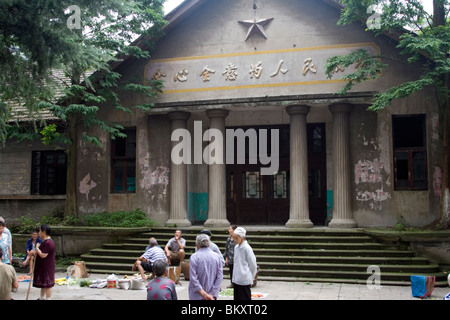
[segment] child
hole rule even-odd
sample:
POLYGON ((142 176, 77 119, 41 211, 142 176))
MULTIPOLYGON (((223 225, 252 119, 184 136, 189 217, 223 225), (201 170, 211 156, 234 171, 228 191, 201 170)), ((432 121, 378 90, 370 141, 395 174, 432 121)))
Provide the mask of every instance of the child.
POLYGON ((24 261, 19 264, 23 267, 29 264, 30 265, 29 274, 33 273, 32 272, 33 262, 36 248, 36 244, 41 243, 43 241, 39 238, 37 229, 34 229, 31 234, 31 238, 28 239, 26 247, 26 256, 24 257, 24 261))

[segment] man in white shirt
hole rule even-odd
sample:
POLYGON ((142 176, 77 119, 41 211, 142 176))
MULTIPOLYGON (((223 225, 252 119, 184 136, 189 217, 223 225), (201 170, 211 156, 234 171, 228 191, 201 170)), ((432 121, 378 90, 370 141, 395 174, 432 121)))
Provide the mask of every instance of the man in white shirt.
POLYGON ((233 278, 232 276, 234 287, 234 300, 251 300, 251 286, 257 272, 256 258, 252 249, 246 240, 246 229, 239 227, 234 230, 232 237, 236 245, 234 251, 234 259, 233 278))

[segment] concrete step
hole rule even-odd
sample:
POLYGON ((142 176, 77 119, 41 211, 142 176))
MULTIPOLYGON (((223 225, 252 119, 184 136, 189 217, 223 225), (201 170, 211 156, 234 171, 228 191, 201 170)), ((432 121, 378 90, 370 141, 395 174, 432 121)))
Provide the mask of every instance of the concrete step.
MULTIPOLYGON (((394 264, 405 265, 421 265, 429 263, 425 258, 419 257, 385 257, 381 256, 365 257, 359 257, 356 260, 354 256, 323 256, 275 255, 257 255, 258 259, 258 263, 273 263, 277 264, 306 263, 335 264, 363 264, 367 266, 370 265, 390 265, 394 264)), ((126 263, 133 263, 142 252, 138 251, 117 250, 100 248, 98 249, 94 249, 88 254, 81 255, 85 261, 96 261, 96 260, 108 262, 120 261, 126 263)), ((187 260, 190 259, 188 255, 187 260)))
MULTIPOLYGON (((437 285, 447 285, 446 275, 440 271, 439 266, 428 262, 425 258, 415 257, 412 251, 395 244, 383 244, 379 243, 359 229, 338 230, 334 229, 310 229, 292 230, 283 228, 278 230, 248 230, 247 238, 255 253, 260 271, 259 279, 290 281, 311 281, 353 283, 365 283, 370 275, 367 271, 368 266, 375 265, 380 267, 382 285, 410 285, 410 276, 414 274, 437 275, 437 285)), ((162 248, 173 236, 176 229, 164 228, 155 228, 150 231, 131 237, 120 243, 106 243, 100 248, 92 249, 89 253, 81 256, 92 273, 136 274, 131 269, 133 262, 144 252, 150 237, 155 237, 162 248)), ((202 227, 183 230, 183 237, 187 240, 186 253, 186 261, 195 251, 194 244, 196 236, 202 227)), ((212 230, 212 239, 223 252, 228 235, 222 230, 212 230)), ((224 275, 228 277, 228 268, 224 269, 224 275)))
MULTIPOLYGON (((349 243, 332 243, 310 242, 279 242, 275 238, 273 242, 260 242, 256 240, 248 241, 248 242, 253 249, 272 250, 278 250, 280 249, 286 251, 292 250, 296 253, 301 247, 301 250, 313 249, 322 250, 353 250, 351 251, 360 250, 387 250, 392 248, 392 246, 373 242, 349 243)), ((148 243, 140 242, 130 242, 127 240, 119 246, 116 244, 105 244, 104 247, 117 247, 124 250, 144 251, 148 243)), ((194 251, 194 242, 187 240, 186 251, 194 251)), ((219 249, 224 250, 226 244, 222 243, 213 242, 218 245, 219 249)))
MULTIPOLYGON (((271 242, 275 236, 278 242, 289 243, 305 242, 316 243, 338 243, 342 242, 347 243, 360 243, 375 242, 370 236, 337 236, 305 235, 300 236, 286 235, 253 235, 248 237, 248 242, 265 242, 263 243, 271 242)), ((149 237, 154 237, 157 239, 166 239, 173 236, 172 234, 156 233, 146 233, 135 237, 129 238, 127 242, 139 242, 137 243, 148 242, 149 237)), ((211 238, 217 244, 221 243, 225 244, 225 243, 229 235, 215 235, 211 238)), ((195 241, 196 234, 189 235, 183 234, 183 237, 188 241, 195 241)))

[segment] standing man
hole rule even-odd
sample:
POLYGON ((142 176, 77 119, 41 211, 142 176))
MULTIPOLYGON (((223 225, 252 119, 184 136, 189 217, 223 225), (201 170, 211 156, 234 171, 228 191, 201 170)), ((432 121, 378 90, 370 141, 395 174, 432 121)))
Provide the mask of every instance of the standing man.
POLYGON ((246 240, 246 230, 241 227, 237 227, 234 231, 232 237, 236 245, 234 251, 234 264, 233 273, 234 295, 234 300, 251 300, 251 286, 257 272, 256 258, 252 249, 246 240))
POLYGON ((184 248, 186 244, 186 242, 184 238, 182 238, 182 231, 180 230, 176 230, 175 235, 174 237, 170 239, 166 245, 164 250, 166 255, 169 262, 169 264, 171 264, 171 260, 179 260, 181 266, 181 264, 182 263, 185 257, 185 253, 184 248))
POLYGON ((224 255, 225 259, 225 264, 228 268, 229 266, 230 280, 231 284, 227 287, 229 288, 233 288, 233 278, 232 280, 233 272, 234 251, 234 249, 236 244, 234 242, 232 238, 234 231, 237 227, 237 225, 230 225, 228 230, 229 234, 229 236, 226 241, 226 243, 224 255))
POLYGON ((196 238, 196 245, 198 250, 190 257, 190 268, 189 272, 190 276, 189 285, 189 299, 194 300, 216 300, 219 294, 221 285, 223 278, 223 269, 221 256, 209 249, 210 243, 209 235, 204 234, 199 234, 196 238))
POLYGON ((133 272, 137 266, 143 280, 146 280, 145 271, 152 272, 152 268, 154 263, 158 260, 162 260, 166 261, 166 256, 162 248, 159 247, 156 239, 153 237, 149 239, 149 247, 142 256, 139 257, 135 262, 132 268, 133 272))

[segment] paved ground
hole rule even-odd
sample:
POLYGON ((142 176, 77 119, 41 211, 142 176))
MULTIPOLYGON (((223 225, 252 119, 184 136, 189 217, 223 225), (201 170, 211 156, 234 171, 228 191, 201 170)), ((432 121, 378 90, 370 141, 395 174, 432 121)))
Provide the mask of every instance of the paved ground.
MULTIPOLYGON (((383 286, 379 289, 370 289, 365 285, 322 283, 294 282, 264 281, 258 281, 257 286, 252 289, 252 293, 259 293, 265 296, 262 298, 255 298, 255 300, 413 300, 420 301, 420 299, 412 297, 410 286, 383 286)), ((90 288, 70 287, 66 285, 60 286, 56 285, 53 290, 53 300, 146 300, 146 290, 127 290, 112 288, 102 288, 104 289, 90 288)), ((17 292, 12 294, 12 298, 16 300, 26 300, 29 282, 20 282, 17 292)), ((188 293, 188 281, 181 280, 177 287, 178 300, 189 300, 188 293)), ((450 287, 438 287, 434 289, 431 299, 442 300, 445 295, 450 292, 450 287)), ((31 286, 28 300, 36 300, 39 296, 40 290, 31 286)), ((99 279, 106 279, 106 275, 93 274, 88 278, 92 280, 99 279)), ((228 292, 227 287, 230 283, 226 278, 221 285, 224 293, 228 292)), ((220 296, 218 300, 232 300, 232 296, 220 296)), ((65 273, 57 273, 55 278, 61 278, 65 276, 65 273)), ((18 272, 17 276, 26 275, 18 272)))

